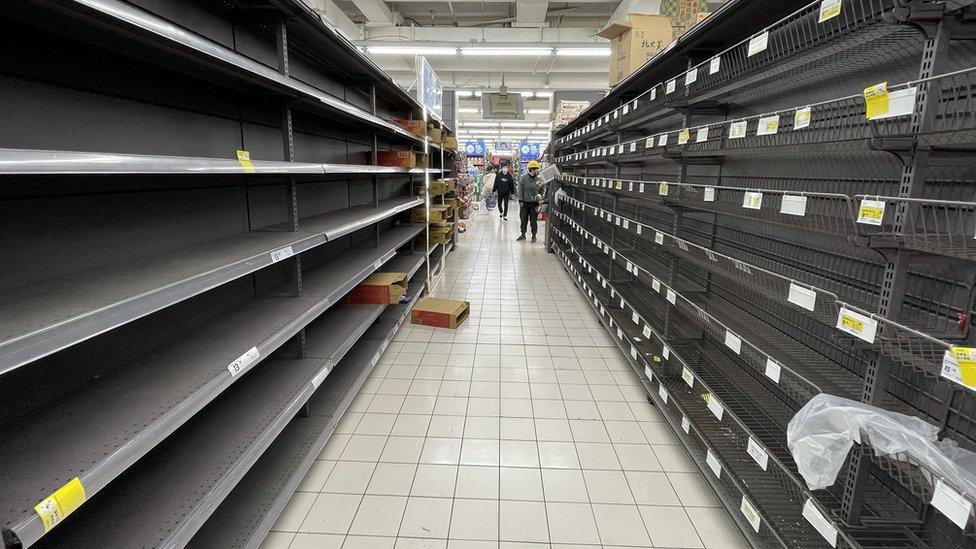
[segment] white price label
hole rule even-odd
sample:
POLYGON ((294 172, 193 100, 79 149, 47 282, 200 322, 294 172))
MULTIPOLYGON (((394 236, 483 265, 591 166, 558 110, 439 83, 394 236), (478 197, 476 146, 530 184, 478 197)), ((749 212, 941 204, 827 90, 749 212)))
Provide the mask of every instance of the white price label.
POLYGON ((656 231, 654 240, 656 244, 661 245, 663 245, 664 241, 664 234, 658 231, 656 231))
POLYGON ((748 209, 753 209, 757 210, 761 209, 763 194, 760 192, 748 191, 744 193, 742 207, 748 209))
POLYGON ((685 87, 689 86, 697 80, 698 70, 697 66, 691 70, 686 73, 685 78, 685 87))
POLYGON ((809 126, 811 121, 812 115, 811 107, 806 107, 800 108, 795 111, 794 118, 793 130, 803 129, 809 126))
POLYGON ((629 221, 627 218, 623 218, 622 223, 624 224, 622 225, 624 229, 629 229, 629 221))
POLYGON ((631 153, 636 152, 637 143, 636 142, 632 142, 631 144, 630 142, 630 151, 631 153))
POLYGON ((780 213, 788 215, 801 216, 805 216, 805 214, 807 203, 807 197, 798 195, 783 195, 781 203, 780 213))
POLYGON ((657 146, 664 146, 667 144, 668 138, 668 134, 667 133, 659 135, 658 139, 657 146))
POLYGON ((642 225, 638 223, 635 224, 636 234, 640 235, 641 233, 642 235, 642 225))
POLYGON ((651 370, 649 365, 645 365, 644 371, 645 375, 649 381, 653 379, 652 370, 651 370))
POLYGON ((858 213, 857 223, 866 224, 877 226, 882 225, 886 206, 886 202, 882 200, 876 200, 865 198, 861 200, 858 213))
POLYGON ((676 294, 673 290, 669 289, 668 289, 666 293, 666 297, 667 301, 673 305, 676 303, 676 294))
POLYGON ((642 332, 643 336, 648 339, 651 337, 652 333, 651 327, 649 325, 645 325, 642 332))
POLYGON ((741 354, 741 346, 742 342, 740 338, 729 330, 726 331, 724 342, 726 346, 733 350, 737 354, 741 354))
POLYGON ((689 387, 693 387, 694 383, 694 377, 691 371, 687 368, 683 366, 681 376, 682 378, 689 387))
POLYGON ((276 263, 283 260, 293 256, 294 252, 292 246, 286 246, 286 247, 270 252, 270 256, 272 263, 276 263))
POLYGON ((703 200, 706 202, 715 202, 716 190, 714 187, 705 187, 703 193, 703 200))
POLYGON ((706 455, 706 462, 709 467, 717 478, 721 478, 721 473, 722 469, 721 464, 717 457, 710 448, 708 449, 706 455))
POLYGON ((913 113, 915 108, 918 87, 911 87, 909 88, 888 92, 888 102, 887 111, 883 112, 879 112, 868 117, 871 120, 876 120, 908 115, 913 113))
POLYGON ((682 430, 687 434, 691 433, 690 432, 690 420, 686 417, 688 416, 682 416, 681 425, 682 430))
POLYGON ((702 395, 705 399, 707 407, 720 422, 723 418, 724 414, 724 409, 718 399, 712 394, 702 395))
POLYGON ((775 383, 779 383, 781 371, 781 366, 776 362, 770 358, 767 357, 764 374, 775 383))
POLYGON ((640 319, 635 310, 632 314, 632 322, 636 325, 640 326, 640 319))
POLYGON ((252 347, 226 367, 232 377, 236 377, 238 375, 246 368, 253 363, 259 358, 260 354, 256 347, 252 347))
POLYGON ((637 361, 638 355, 637 351, 635 347, 631 346, 631 351, 630 353, 633 359, 637 361))
POLYGON ((640 183, 639 186, 639 193, 644 193, 645 189, 644 183, 640 183))
POLYGON ((816 292, 807 288, 803 287, 791 282, 789 288, 788 301, 797 305, 807 310, 812 311, 815 309, 816 299, 816 292))
POLYGON ((668 403, 669 394, 668 392, 663 385, 659 385, 659 390, 658 392, 660 397, 666 405, 667 401, 668 403))
POLYGON ((734 122, 730 123, 729 132, 729 139, 737 139, 746 137, 747 131, 747 120, 741 120, 734 122))
POLYGON ((747 445, 747 452, 764 471, 768 470, 768 465, 769 455, 758 442, 754 438, 750 436, 747 445))
POLYGON ((672 79, 666 82, 666 95, 674 92, 676 88, 676 79, 672 79))
POLYGON ((837 547, 837 529, 819 510, 814 503, 812 499, 808 499, 805 504, 802 511, 802 515, 821 535, 832 547, 837 547))
POLYGON ((708 126, 703 126, 705 127, 698 128, 696 134, 696 142, 703 142, 708 140, 709 128, 708 126))
POLYGON ((842 331, 855 336, 869 343, 874 343, 877 327, 877 321, 867 316, 843 307, 839 312, 836 327, 842 331))
POLYGON ((841 13, 842 5, 842 0, 822 0, 819 10, 818 23, 822 23, 837 16, 841 13))
POLYGON ((767 31, 753 37, 748 43, 747 58, 766 50, 768 46, 769 32, 767 31))
POLYGON ((656 98, 656 87, 655 87, 650 90, 650 101, 654 101, 656 98))
POLYGON ((656 279, 652 279, 652 287, 656 292, 660 293, 661 289, 661 284, 659 280, 655 278, 656 279))
POLYGON ((716 56, 710 60, 708 72, 709 72, 709 75, 717 73, 720 69, 721 63, 721 56, 716 56))
POLYGON ((932 499, 931 504, 960 528, 965 529, 973 510, 973 504, 965 499, 966 498, 949 486, 941 479, 937 479, 932 499))
POLYGON ((754 531, 758 533, 761 525, 761 518, 754 507, 745 496, 742 496, 740 506, 740 510, 747 520, 754 531))
POLYGON ((670 355, 670 351, 669 347, 665 346, 663 346, 662 351, 662 355, 665 360, 669 359, 670 355))
POLYGON ((770 115, 759 118, 757 129, 757 136, 772 135, 778 133, 779 119, 780 119, 779 115, 770 115))
POLYGON ((630 109, 630 105, 628 104, 623 107, 623 115, 629 114, 628 113, 630 109))

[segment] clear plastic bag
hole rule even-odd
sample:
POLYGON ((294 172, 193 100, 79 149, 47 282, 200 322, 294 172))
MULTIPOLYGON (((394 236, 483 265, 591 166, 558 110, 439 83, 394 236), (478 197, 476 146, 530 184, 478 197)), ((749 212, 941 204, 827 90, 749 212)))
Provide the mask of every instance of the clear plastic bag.
POLYGON ((787 443, 801 474, 811 490, 821 489, 833 485, 855 441, 870 445, 876 453, 922 466, 925 470, 950 481, 970 501, 976 499, 976 453, 959 447, 953 440, 938 440, 939 428, 916 417, 909 416, 832 395, 820 394, 811 399, 791 420, 787 428, 787 443))

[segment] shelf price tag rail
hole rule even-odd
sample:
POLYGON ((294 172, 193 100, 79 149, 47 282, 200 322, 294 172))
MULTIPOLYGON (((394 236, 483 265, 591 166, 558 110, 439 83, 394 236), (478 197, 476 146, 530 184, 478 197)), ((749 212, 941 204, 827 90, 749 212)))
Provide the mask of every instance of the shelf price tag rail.
MULTIPOLYGON (((694 443, 694 449, 689 448, 710 483, 724 486, 735 491, 736 495, 746 498, 752 511, 762 512, 762 507, 755 509, 757 500, 739 479, 737 474, 742 468, 730 469, 728 463, 721 454, 712 452, 713 442, 694 418, 704 415, 715 420, 713 412, 705 412, 701 414, 691 414, 688 409, 686 399, 673 398, 674 386, 665 387, 664 377, 671 377, 660 373, 660 368, 647 361, 643 352, 638 353, 631 351, 629 359, 638 375, 642 366, 648 392, 661 410, 676 409, 681 421, 669 417, 669 423, 678 435, 687 443, 694 443), (713 473, 705 470, 712 467, 716 461, 720 468, 719 481, 714 480, 713 473), (657 392, 650 390, 655 377, 661 389, 657 392), (703 459, 702 454, 707 454, 708 459, 703 459), (646 377, 648 372, 653 372, 650 377, 646 377), (663 399, 665 394, 672 398, 663 399)), ((809 491, 803 488, 799 481, 774 455, 770 455, 766 471, 757 468, 755 475, 761 477, 771 477, 775 485, 782 485, 784 480, 801 497, 795 498, 798 505, 812 500, 825 518, 830 516, 813 498, 809 491), (773 471, 769 470, 769 464, 774 466, 773 471)), ((632 349, 642 341, 639 336, 631 335, 632 328, 625 319, 615 321, 611 311, 614 306, 611 302, 598 300, 590 304, 597 314, 607 319, 609 332, 626 356, 628 345, 632 349), (628 338, 620 338, 625 331, 628 338)), ((778 522, 770 522, 767 515, 763 515, 758 529, 762 539, 767 542, 777 543, 783 547, 795 547, 795 544, 784 541, 784 536, 792 541, 791 537, 773 528, 771 524, 779 526, 778 522)), ((599 293, 599 287, 594 291, 582 278, 587 275, 585 268, 578 272, 564 250, 558 249, 576 284, 586 293, 599 293)), ((745 440, 749 440, 751 433, 734 414, 728 413, 718 422, 723 424, 727 422, 746 433, 745 440)), ((835 525, 840 540, 848 544, 840 547, 861 547, 858 543, 846 535, 840 528, 835 525)), ((672 351, 670 356, 687 368, 683 360, 672 351)), ((749 452, 746 447, 741 446, 741 437, 735 447, 744 453, 749 452)), ((750 526, 740 526, 747 535, 751 538, 750 526)), ((560 233, 560 237, 571 245, 567 237, 560 233)), ((813 532, 808 532, 811 539, 818 535, 813 532)), ((742 520, 736 515, 736 520, 741 524, 742 520)), ((777 512, 782 513, 782 509, 778 507, 777 512)), ((695 376, 695 380, 700 382, 700 378, 695 376)))
MULTIPOLYGON (((707 260, 698 257, 695 263, 707 267, 717 264, 720 257, 733 267, 723 271, 774 300, 789 302, 810 313, 812 317, 827 325, 835 325, 843 332, 866 342, 880 352, 902 364, 936 377, 943 377, 944 355, 952 349, 951 344, 870 312, 861 306, 842 301, 836 294, 715 252, 703 247, 632 219, 628 219, 628 225, 645 228, 649 238, 652 233, 656 240, 660 234, 661 246, 666 241, 673 241, 676 245, 667 247, 672 254, 675 247, 690 257, 692 248, 705 256, 707 260), (770 294, 769 279, 762 284, 754 281, 754 272, 762 273, 787 286, 785 295, 770 294), (883 335, 876 335, 878 322, 887 327, 883 335), (843 329, 845 318, 853 319, 846 321, 855 328, 843 329), (822 305, 830 305, 829 311, 822 305), (811 297, 814 305, 810 308, 811 297)), ((623 217, 583 203, 571 197, 565 200, 585 212, 588 207, 619 220, 623 217)), ((960 385, 973 390, 976 388, 960 385)))
MULTIPOLYGON (((745 361, 759 373, 768 377, 770 364, 774 365, 777 384, 788 394, 792 394, 791 400, 796 400, 801 404, 822 391, 817 384, 790 367, 790 362, 772 357, 746 339, 737 336, 735 332, 684 295, 676 291, 660 278, 643 267, 629 260, 627 255, 617 251, 606 243, 598 239, 601 250, 611 249, 613 254, 631 263, 639 271, 651 278, 653 286, 672 305, 687 310, 689 318, 700 318, 707 325, 715 326, 720 341, 724 341, 727 334, 733 334, 738 340, 740 355, 746 350, 745 357, 755 355, 756 359, 745 361)), ((578 227, 577 232, 592 236, 587 230, 578 227)), ((569 221, 565 214, 557 212, 565 220, 569 221)))

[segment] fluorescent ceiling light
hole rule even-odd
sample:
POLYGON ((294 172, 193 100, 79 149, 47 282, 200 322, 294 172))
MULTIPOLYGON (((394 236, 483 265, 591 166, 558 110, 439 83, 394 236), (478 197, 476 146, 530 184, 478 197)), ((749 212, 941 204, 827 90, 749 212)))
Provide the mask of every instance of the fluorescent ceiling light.
POLYGON ((461 113, 467 113, 471 114, 478 113, 480 109, 474 108, 458 108, 458 112, 461 113))
POLYGON ((550 114, 551 111, 548 109, 528 109, 525 111, 529 114, 550 114))
POLYGON ((562 47, 556 49, 556 55, 559 56, 586 57, 608 57, 611 53, 610 48, 560 48, 562 47))
POLYGON ((455 95, 459 97, 471 97, 474 93, 470 90, 455 90, 455 95))
POLYGON ((537 91, 539 92, 535 92, 535 97, 544 98, 551 98, 553 95, 553 93, 549 91, 537 91))
POLYGON ((462 47, 461 50, 462 55, 482 56, 547 56, 552 55, 554 49, 550 48, 526 47, 522 48, 512 47, 462 47))
POLYGON ((512 122, 504 121, 500 123, 501 127, 509 127, 532 128, 537 127, 538 124, 534 122, 512 122))
POLYGON ((367 51, 372 54, 377 54, 381 55, 386 54, 429 55, 457 55, 457 49, 450 47, 426 47, 404 46, 367 46, 367 51))

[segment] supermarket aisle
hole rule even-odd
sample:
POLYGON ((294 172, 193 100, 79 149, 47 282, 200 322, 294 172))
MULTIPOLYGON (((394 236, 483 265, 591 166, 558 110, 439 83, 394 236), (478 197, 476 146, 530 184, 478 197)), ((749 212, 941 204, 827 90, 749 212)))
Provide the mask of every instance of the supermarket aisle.
POLYGON ((746 548, 747 544, 655 408, 648 404, 635 376, 553 255, 544 253, 543 243, 516 242, 517 222, 478 212, 434 295, 469 299, 471 318, 456 331, 405 325, 389 349, 265 543, 268 548, 450 547, 483 548, 531 544, 558 547, 562 544, 683 548, 746 548))

